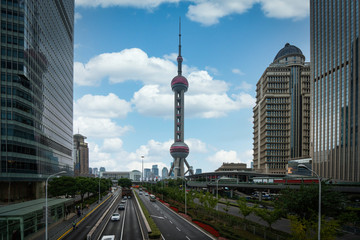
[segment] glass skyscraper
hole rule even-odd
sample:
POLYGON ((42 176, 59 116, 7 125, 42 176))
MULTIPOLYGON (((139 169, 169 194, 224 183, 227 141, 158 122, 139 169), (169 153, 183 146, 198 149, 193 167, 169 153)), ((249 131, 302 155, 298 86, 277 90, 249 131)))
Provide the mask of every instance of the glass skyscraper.
POLYGON ((254 150, 253 167, 255 171, 264 173, 283 174, 287 173, 287 164, 289 160, 305 158, 309 158, 310 154, 310 64, 305 62, 305 58, 301 50, 295 46, 288 43, 278 52, 273 61, 263 74, 257 84, 256 93, 256 105, 253 110, 254 116, 254 150))
POLYGON ((74 166, 72 155, 73 141, 73 61, 74 15, 74 0, 1 0, 1 133, 0 192, 1 198, 13 200, 39 198, 43 193, 44 182, 49 175, 64 170, 73 176, 74 166))
POLYGON ((359 124, 360 119, 359 78, 360 63, 359 58, 359 36, 360 0, 336 0, 318 1, 310 0, 311 38, 312 90, 312 122, 313 168, 321 177, 344 181, 360 181, 360 177, 359 124))

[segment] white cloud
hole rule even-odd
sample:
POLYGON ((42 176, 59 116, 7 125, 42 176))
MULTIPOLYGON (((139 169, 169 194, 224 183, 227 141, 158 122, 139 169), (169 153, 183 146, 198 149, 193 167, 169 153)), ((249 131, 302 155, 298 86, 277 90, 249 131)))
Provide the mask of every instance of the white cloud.
POLYGON ((217 24, 221 18, 234 14, 242 14, 253 7, 256 4, 260 4, 262 9, 267 17, 276 18, 292 18, 296 20, 304 18, 309 15, 309 1, 301 0, 202 0, 200 1, 191 1, 193 4, 190 5, 188 10, 187 17, 193 21, 198 22, 206 26, 217 24))
POLYGON ((105 118, 78 117, 77 117, 75 118, 74 119, 74 132, 78 131, 89 138, 109 138, 121 136, 126 132, 132 130, 132 126, 126 126, 122 127, 117 125, 116 122, 112 121, 111 119, 105 118))
POLYGON ((74 113, 76 117, 84 116, 88 117, 97 118, 125 118, 131 110, 131 104, 128 102, 119 98, 118 96, 110 92, 107 96, 96 95, 92 95, 88 94, 83 96, 74 103, 74 113))
POLYGON ((235 74, 241 75, 245 75, 245 73, 244 73, 239 69, 232 69, 232 72, 235 74))
POLYGON ((252 85, 244 81, 242 82, 241 83, 236 89, 238 89, 242 90, 247 91, 251 90, 252 86, 252 85))
POLYGON ((179 0, 75 0, 76 6, 91 7, 104 7, 102 8, 116 6, 126 7, 130 7, 143 8, 150 9, 155 8, 164 3, 177 3, 181 1, 179 0))
MULTIPOLYGON (((170 86, 170 82, 177 70, 175 63, 169 60, 162 58, 149 57, 146 53, 139 49, 134 48, 132 49, 126 49, 117 53, 105 53, 93 58, 86 64, 80 63, 75 63, 75 81, 81 85, 92 85, 100 82, 102 78, 109 77, 110 82, 119 83, 129 80, 140 80, 145 85, 134 94, 131 103, 136 111, 143 115, 170 118, 173 114, 173 94, 170 86)), ((248 94, 241 92, 230 97, 227 93, 229 86, 225 81, 213 79, 207 71, 190 68, 186 65, 183 65, 184 73, 187 77, 189 84, 189 90, 186 94, 185 101, 185 106, 187 117, 213 118, 226 116, 229 112, 238 110, 242 108, 251 107, 255 100, 248 94)), ((115 94, 110 94, 107 96, 98 96, 86 95, 77 101, 75 105, 75 114, 81 116, 100 117, 105 118, 126 117, 127 113, 131 111, 131 107, 130 103, 120 99, 115 94)))
POLYGON ((74 19, 75 17, 75 22, 80 19, 82 19, 82 15, 78 12, 75 12, 74 19))
MULTIPOLYGON (((142 165, 142 160, 144 161, 144 168, 151 168, 152 165, 158 165, 160 173, 164 166, 169 167, 170 163, 172 160, 170 153, 170 147, 174 140, 170 140, 163 142, 161 142, 151 139, 146 144, 141 146, 133 152, 127 152, 122 147, 122 140, 119 138, 105 138, 101 147, 97 144, 89 143, 90 167, 105 167, 107 171, 130 171, 136 169, 141 171, 142 165), (145 157, 142 159, 141 156, 145 157)), ((192 152, 197 152, 199 153, 206 152, 206 144, 198 139, 186 139, 185 141, 189 146, 192 152)))
POLYGON ((218 151, 213 155, 209 157, 208 158, 209 161, 219 166, 221 166, 223 162, 231 163, 229 162, 236 163, 246 163, 248 168, 250 168, 250 165, 252 160, 252 156, 253 150, 248 150, 240 154, 233 150, 227 151, 223 150, 219 150, 221 151, 218 151))
POLYGON ((309 1, 303 0, 270 0, 272 1, 266 0, 261 0, 261 7, 267 17, 280 18, 292 18, 296 20, 304 18, 308 16, 309 14, 309 1))
POLYGON ((168 83, 169 81, 177 71, 177 67, 172 61, 165 59, 153 57, 149 57, 145 52, 137 48, 133 48, 131 49, 126 49, 120 52, 108 53, 101 54, 89 60, 89 62, 85 64, 78 62, 74 62, 74 80, 77 85, 84 86, 94 86, 99 84, 101 80, 107 77, 111 83, 119 83, 128 80, 142 81, 144 83, 149 84, 168 83))
POLYGON ((187 13, 187 17, 191 20, 202 24, 206 26, 217 24, 222 17, 233 14, 241 14, 245 12, 253 6, 254 0, 204 0, 200 1, 193 1, 194 5, 190 5, 187 13))
MULTIPOLYGON (((205 26, 217 24, 221 18, 235 14, 242 14, 249 10, 256 4, 260 4, 265 16, 273 18, 292 18, 296 20, 304 18, 309 15, 309 1, 305 0, 187 0, 190 4, 186 16, 192 21, 200 23, 205 26)), ((76 6, 89 7, 103 7, 103 8, 116 6, 123 7, 133 7, 151 10, 156 8, 163 4, 169 3, 172 4, 177 4, 182 0, 95 0, 76 0, 76 6)))

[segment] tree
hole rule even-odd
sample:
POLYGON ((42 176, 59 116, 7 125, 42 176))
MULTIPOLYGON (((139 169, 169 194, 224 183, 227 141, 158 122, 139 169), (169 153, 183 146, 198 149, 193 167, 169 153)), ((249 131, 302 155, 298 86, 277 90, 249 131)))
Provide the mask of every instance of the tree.
POLYGON ((274 223, 282 217, 282 211, 278 209, 272 210, 267 209, 263 209, 256 207, 254 209, 254 213, 261 218, 266 222, 267 222, 269 227, 270 229, 273 223, 274 223))
POLYGON ((122 178, 118 180, 118 185, 124 188, 130 188, 132 186, 132 182, 131 179, 126 178, 122 178))
POLYGON ((246 200, 242 198, 238 199, 240 200, 237 200, 238 207, 239 209, 239 213, 243 215, 244 217, 244 219, 253 212, 253 208, 248 206, 247 207, 246 200))
POLYGON ((83 177, 76 177, 76 186, 77 190, 79 193, 81 197, 81 201, 83 202, 84 200, 84 196, 87 192, 91 191, 91 180, 90 182, 89 178, 83 177))
POLYGON ((70 196, 74 196, 76 193, 75 179, 74 177, 66 176, 60 176, 62 177, 51 179, 53 180, 49 182, 49 193, 53 196, 58 196, 65 195, 67 198, 70 194, 70 196))
MULTIPOLYGON (((291 214, 295 214, 301 218, 310 219, 317 215, 318 211, 318 187, 315 183, 311 185, 301 185, 299 190, 295 189, 286 189, 282 191, 278 199, 275 203, 277 208, 286 211, 291 214)), ((322 212, 325 216, 331 217, 335 217, 343 211, 345 199, 341 193, 331 190, 330 186, 322 184, 321 202, 321 206, 322 212)))
POLYGON ((228 213, 228 212, 230 208, 230 201, 227 199, 226 198, 225 208, 223 208, 226 213, 228 213))
MULTIPOLYGON (((318 227, 318 222, 314 220, 308 220, 304 218, 300 218, 296 216, 290 214, 289 218, 290 220, 292 240, 315 240, 317 239, 318 227)), ((339 224, 336 220, 324 220, 324 218, 322 218, 321 223, 321 239, 325 239, 330 240, 336 239, 336 235, 339 224)))

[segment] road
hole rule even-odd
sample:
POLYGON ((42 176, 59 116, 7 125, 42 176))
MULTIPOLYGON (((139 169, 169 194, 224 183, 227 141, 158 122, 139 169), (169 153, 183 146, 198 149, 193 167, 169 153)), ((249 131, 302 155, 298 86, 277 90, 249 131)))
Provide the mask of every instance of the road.
POLYGON ((144 195, 140 195, 140 197, 152 218, 155 222, 159 228, 163 236, 163 239, 180 240, 189 240, 200 239, 204 240, 211 239, 215 239, 208 234, 188 222, 168 208, 159 202, 150 202, 149 197, 144 195))
POLYGON ((119 201, 120 198, 116 198, 117 195, 121 193, 118 190, 110 199, 106 201, 93 211, 92 213, 85 216, 81 216, 78 220, 77 226, 75 230, 71 229, 66 234, 65 233, 61 239, 70 240, 79 240, 86 239, 89 232, 93 226, 97 223, 99 219, 106 211, 111 205, 114 201, 119 201))
POLYGON ((140 240, 144 239, 141 227, 140 227, 136 203, 134 199, 127 199, 125 205, 125 210, 117 210, 118 203, 111 211, 111 213, 116 212, 120 213, 120 221, 113 221, 106 219, 108 222, 103 232, 102 236, 107 235, 115 235, 115 239, 126 240, 140 240))

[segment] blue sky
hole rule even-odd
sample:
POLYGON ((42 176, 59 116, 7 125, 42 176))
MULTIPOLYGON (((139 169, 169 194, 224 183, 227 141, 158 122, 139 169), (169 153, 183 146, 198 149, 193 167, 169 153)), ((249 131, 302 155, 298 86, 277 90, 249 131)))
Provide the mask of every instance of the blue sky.
POLYGON ((288 42, 300 48, 308 61, 310 61, 310 29, 308 0, 100 0, 94 1, 76 0, 75 16, 74 81, 74 133, 79 133, 87 137, 90 150, 89 155, 90 167, 105 167, 107 171, 116 171, 141 170, 141 156, 144 156, 144 168, 149 168, 156 163, 161 170, 163 166, 169 167, 172 160, 169 150, 174 140, 173 99, 170 82, 177 75, 178 33, 179 16, 181 17, 182 37, 183 75, 189 80, 189 88, 185 95, 185 141, 191 150, 187 160, 194 169, 201 168, 203 172, 214 171, 224 162, 238 162, 247 163, 249 168, 252 160, 253 131, 252 110, 255 104, 255 88, 257 82, 266 68, 273 60, 278 51, 288 42))

